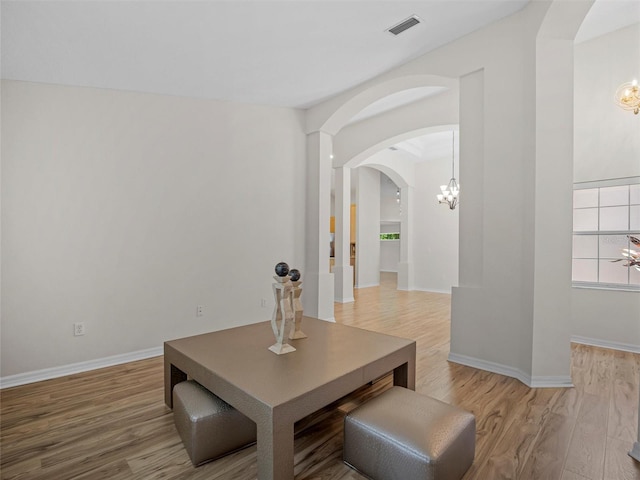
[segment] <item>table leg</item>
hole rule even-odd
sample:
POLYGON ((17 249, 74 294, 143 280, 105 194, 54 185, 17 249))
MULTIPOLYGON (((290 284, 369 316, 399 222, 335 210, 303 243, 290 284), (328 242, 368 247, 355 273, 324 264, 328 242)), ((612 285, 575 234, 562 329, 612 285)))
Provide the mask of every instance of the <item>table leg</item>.
POLYGON ((173 408, 173 401, 172 394, 173 388, 176 384, 181 382, 187 380, 187 374, 173 365, 165 356, 164 363, 164 369, 165 379, 164 383, 165 391, 165 403, 169 408, 173 408))
POLYGON ((415 359, 406 363, 395 368, 393 372, 393 384, 397 386, 401 386, 415 391, 415 359))
POLYGON ((293 422, 285 420, 278 421, 275 416, 257 424, 257 454, 258 480, 294 480, 294 426, 293 422))

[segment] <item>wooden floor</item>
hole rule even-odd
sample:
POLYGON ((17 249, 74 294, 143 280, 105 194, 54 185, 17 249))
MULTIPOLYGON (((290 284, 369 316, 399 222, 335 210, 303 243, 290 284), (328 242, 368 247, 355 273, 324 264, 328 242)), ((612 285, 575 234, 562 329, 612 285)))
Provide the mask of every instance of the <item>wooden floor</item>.
MULTIPOLYGON (((385 273, 381 287, 356 290, 356 303, 335 305, 338 322, 418 340, 416 390, 473 412, 477 419, 477 444, 475 462, 463 480, 533 479, 538 480, 640 480, 640 466, 627 455, 636 438, 640 355, 574 344, 572 352, 572 372, 575 389, 529 389, 517 380, 446 362, 449 345, 449 295, 395 291, 395 277, 385 273)), ((248 480, 256 477, 256 446, 197 468, 192 467, 173 425, 173 415, 163 402, 163 367, 160 357, 1 391, 0 471, 2 479, 112 479, 197 479, 248 480)), ((299 422, 296 427, 295 466, 296 479, 348 480, 363 479, 341 462, 343 415, 360 402, 390 386, 388 377, 299 422)))

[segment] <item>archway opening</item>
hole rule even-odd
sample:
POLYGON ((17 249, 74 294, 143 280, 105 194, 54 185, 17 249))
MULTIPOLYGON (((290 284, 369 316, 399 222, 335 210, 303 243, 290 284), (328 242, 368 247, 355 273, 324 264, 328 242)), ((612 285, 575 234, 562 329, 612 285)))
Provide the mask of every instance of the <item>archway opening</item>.
POLYGON ((397 287, 402 290, 420 290, 449 294, 458 281, 458 212, 438 204, 436 197, 441 185, 449 182, 454 151, 456 166, 459 159, 457 125, 440 125, 415 131, 402 136, 389 138, 357 155, 344 166, 352 169, 351 201, 353 208, 351 240, 354 245, 355 258, 351 258, 354 271, 354 285, 356 289, 379 285, 381 274, 390 272, 398 276, 397 287))

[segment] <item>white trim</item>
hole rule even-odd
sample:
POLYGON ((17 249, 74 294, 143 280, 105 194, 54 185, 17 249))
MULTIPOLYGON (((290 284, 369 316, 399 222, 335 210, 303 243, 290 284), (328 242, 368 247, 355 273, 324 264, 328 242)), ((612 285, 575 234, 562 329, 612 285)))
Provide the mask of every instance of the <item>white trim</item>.
POLYGON ((550 387, 554 388, 563 387, 573 387, 572 381, 570 376, 537 376, 533 377, 520 369, 463 355, 453 353, 449 353, 448 357, 448 361, 483 370, 515 378, 531 388, 545 388, 550 387))
POLYGON ((380 272, 383 273, 398 273, 398 270, 389 270, 381 269, 380 272))
POLYGON ((336 323, 335 317, 331 317, 329 318, 318 318, 321 320, 326 321, 332 323, 336 323))
POLYGON ((640 184, 640 176, 632 176, 630 177, 625 177, 610 179, 592 181, 578 182, 574 183, 574 190, 588 189, 595 188, 604 188, 614 186, 620 186, 629 185, 640 184))
POLYGON ((417 288, 417 287, 413 289, 416 291, 418 291, 432 293, 448 294, 451 295, 451 289, 447 290, 431 289, 417 288))
POLYGON ((528 386, 532 388, 567 388, 574 387, 571 376, 567 375, 568 376, 535 376, 531 377, 531 382, 528 386))
POLYGON ((340 303, 351 303, 355 302, 355 300, 353 296, 352 297, 344 298, 337 298, 336 297, 335 302, 340 303))
POLYGON ((370 284, 361 284, 355 285, 354 289, 355 288, 358 289, 363 288, 378 287, 381 285, 378 283, 374 283, 370 284))
POLYGON ((640 354, 640 345, 626 344, 626 343, 611 341, 573 335, 570 340, 572 343, 576 343, 604 348, 640 354))
POLYGON ((0 377, 0 389, 12 387, 70 375, 121 364, 163 355, 163 346, 122 354, 71 364, 2 377, 0 377))
POLYGON ((633 284, 612 284, 592 282, 572 282, 572 288, 580 289, 584 289, 605 290, 612 291, 627 292, 640 293, 640 286, 633 284))
POLYGON ((529 385, 531 380, 530 376, 521 370, 493 362, 482 360, 476 358, 450 352, 448 356, 448 361, 483 370, 515 378, 519 380, 526 385, 529 385))

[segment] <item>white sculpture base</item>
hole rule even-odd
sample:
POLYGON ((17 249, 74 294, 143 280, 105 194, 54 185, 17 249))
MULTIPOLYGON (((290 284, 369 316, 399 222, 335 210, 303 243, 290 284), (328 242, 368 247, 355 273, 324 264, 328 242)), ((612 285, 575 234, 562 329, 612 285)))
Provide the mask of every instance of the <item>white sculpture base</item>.
POLYGON ((307 338, 307 335, 302 332, 303 331, 298 330, 294 330, 289 336, 289 339, 298 339, 307 338))
POLYGON ((292 346, 288 344, 281 344, 277 343, 269 347, 269 350, 279 355, 289 353, 297 350, 292 346))

